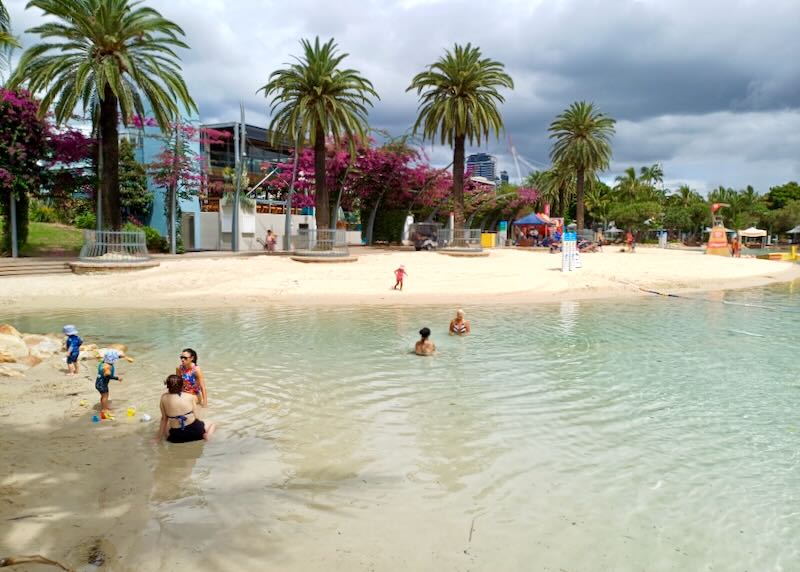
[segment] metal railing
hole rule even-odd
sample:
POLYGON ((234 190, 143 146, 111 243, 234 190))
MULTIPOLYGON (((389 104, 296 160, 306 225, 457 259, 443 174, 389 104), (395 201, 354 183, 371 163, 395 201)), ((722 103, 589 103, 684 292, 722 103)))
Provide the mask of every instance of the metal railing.
POLYGON ((343 229, 317 229, 309 230, 301 229, 298 234, 292 236, 292 249, 297 256, 313 256, 318 257, 325 256, 336 257, 340 256, 345 257, 349 255, 349 251, 346 239, 346 231, 343 229))
POLYGON ((449 250, 454 250, 475 252, 479 252, 483 250, 481 243, 481 233, 480 229, 446 229, 443 233, 444 240, 440 242, 440 248, 445 248, 449 250))
POLYGON ((84 235, 84 243, 81 249, 79 257, 82 262, 117 263, 131 263, 148 261, 150 257, 147 250, 145 233, 141 231, 107 231, 85 230, 84 235))

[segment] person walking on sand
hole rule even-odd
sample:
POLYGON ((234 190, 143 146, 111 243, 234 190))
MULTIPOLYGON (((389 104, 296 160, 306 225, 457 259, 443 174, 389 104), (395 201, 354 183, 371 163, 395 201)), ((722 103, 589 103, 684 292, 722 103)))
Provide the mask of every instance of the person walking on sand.
POLYGON ((631 253, 635 251, 635 246, 633 233, 629 229, 626 234, 626 243, 628 248, 628 252, 632 252, 631 253))
POLYGON ((450 322, 449 329, 450 335, 466 335, 470 333, 470 323, 464 319, 465 315, 463 309, 457 309, 455 318, 450 322))
POLYGON ((80 347, 82 344, 82 340, 78 335, 78 331, 74 325, 67 325, 63 327, 63 332, 67 337, 65 341, 65 345, 67 354, 66 360, 67 366, 67 375, 74 375, 78 373, 78 363, 80 351, 80 347))
POLYGON ((409 276, 405 269, 404 265, 401 265, 394 271, 396 279, 396 283, 392 289, 398 289, 402 291, 403 287, 403 281, 405 276, 409 276))
POLYGON ((415 343, 415 354, 421 356, 430 356, 434 354, 436 350, 436 346, 429 338, 431 333, 429 328, 423 327, 419 332, 421 339, 415 343))
POLYGON ((202 440, 208 440, 214 432, 216 427, 213 423, 206 424, 198 418, 196 413, 197 401, 194 395, 184 391, 184 380, 178 375, 169 375, 165 381, 167 392, 162 395, 160 401, 161 419, 157 441, 166 440, 173 443, 183 443, 202 440))
POLYGON ((110 349, 106 351, 102 361, 98 365, 95 386, 100 395, 100 405, 101 413, 106 413, 111 411, 109 400, 109 380, 116 380, 122 383, 122 377, 116 375, 115 368, 115 364, 118 360, 120 356, 117 350, 110 349))
POLYGON ((176 375, 180 376, 184 381, 183 392, 195 395, 198 402, 204 407, 208 407, 208 397, 203 373, 197 364, 197 355, 196 351, 190 348, 185 348, 180 353, 179 357, 180 361, 179 365, 176 369, 176 375))

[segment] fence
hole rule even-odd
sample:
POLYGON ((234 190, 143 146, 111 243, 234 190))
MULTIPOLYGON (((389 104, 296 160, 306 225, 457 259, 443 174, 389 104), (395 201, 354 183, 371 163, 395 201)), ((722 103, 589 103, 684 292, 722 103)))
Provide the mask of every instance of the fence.
POLYGON ((480 229, 448 229, 444 231, 446 239, 445 244, 440 245, 449 250, 473 251, 478 252, 483 250, 481 243, 481 233, 480 229))
POLYGON ((349 255, 349 250, 347 244, 345 229, 301 229, 298 234, 292 236, 292 249, 296 256, 311 256, 320 257, 324 256, 337 257, 345 257, 349 255))
POLYGON ((84 243, 81 249, 79 257, 82 262, 127 263, 143 262, 150 259, 146 245, 145 233, 141 231, 130 232, 126 231, 105 231, 85 230, 84 235, 84 243))

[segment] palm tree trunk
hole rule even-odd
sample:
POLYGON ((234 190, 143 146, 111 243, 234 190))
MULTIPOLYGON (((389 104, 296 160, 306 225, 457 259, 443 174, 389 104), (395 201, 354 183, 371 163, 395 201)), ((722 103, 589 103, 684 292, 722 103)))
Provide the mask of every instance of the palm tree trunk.
POLYGON ((315 190, 316 220, 318 229, 327 229, 330 225, 330 205, 328 189, 326 187, 326 176, 325 161, 326 157, 325 134, 322 126, 318 125, 316 129, 314 146, 315 162, 315 190))
POLYGON ((566 194, 566 189, 563 183, 562 183, 558 191, 559 210, 561 218, 565 220, 567 215, 566 194))
POLYGON ((584 229, 584 183, 585 171, 582 167, 577 170, 576 193, 576 217, 577 229, 579 232, 584 229))
POLYGON ((455 228, 463 229, 465 220, 464 215, 465 208, 464 199, 464 178, 465 156, 465 135, 456 135, 454 143, 453 178, 453 190, 452 195, 455 203, 454 220, 455 228))
POLYGON ((108 84, 106 84, 103 99, 100 104, 99 130, 102 141, 102 170, 100 174, 103 211, 103 217, 107 227, 113 230, 119 230, 121 226, 121 216, 119 190, 119 146, 118 123, 118 100, 108 84))

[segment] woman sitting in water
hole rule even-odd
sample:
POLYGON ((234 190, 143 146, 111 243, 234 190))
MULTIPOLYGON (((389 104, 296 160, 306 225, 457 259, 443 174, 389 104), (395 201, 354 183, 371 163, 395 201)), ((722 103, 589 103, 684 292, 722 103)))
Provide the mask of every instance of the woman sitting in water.
POLYGON ((180 363, 176 370, 176 374, 184 380, 183 391, 197 396, 197 401, 204 407, 208 407, 208 399, 207 392, 202 371, 197 365, 197 354, 192 348, 186 348, 180 352, 180 363))
POLYGON ((415 354, 422 356, 429 356, 434 354, 436 347, 434 343, 429 338, 431 332, 429 328, 423 327, 419 332, 421 339, 415 343, 415 354))
POLYGON ((165 438, 169 441, 175 443, 181 443, 209 439, 215 430, 215 424, 206 424, 198 419, 195 411, 197 400, 193 394, 183 391, 184 381, 179 375, 169 375, 166 379, 165 384, 168 392, 162 395, 160 401, 161 419, 158 437, 159 442, 165 438))
POLYGON ((465 335, 470 333, 470 323, 464 319, 464 312, 461 308, 456 311, 456 315, 455 319, 451 320, 449 327, 449 331, 450 335, 465 335))

